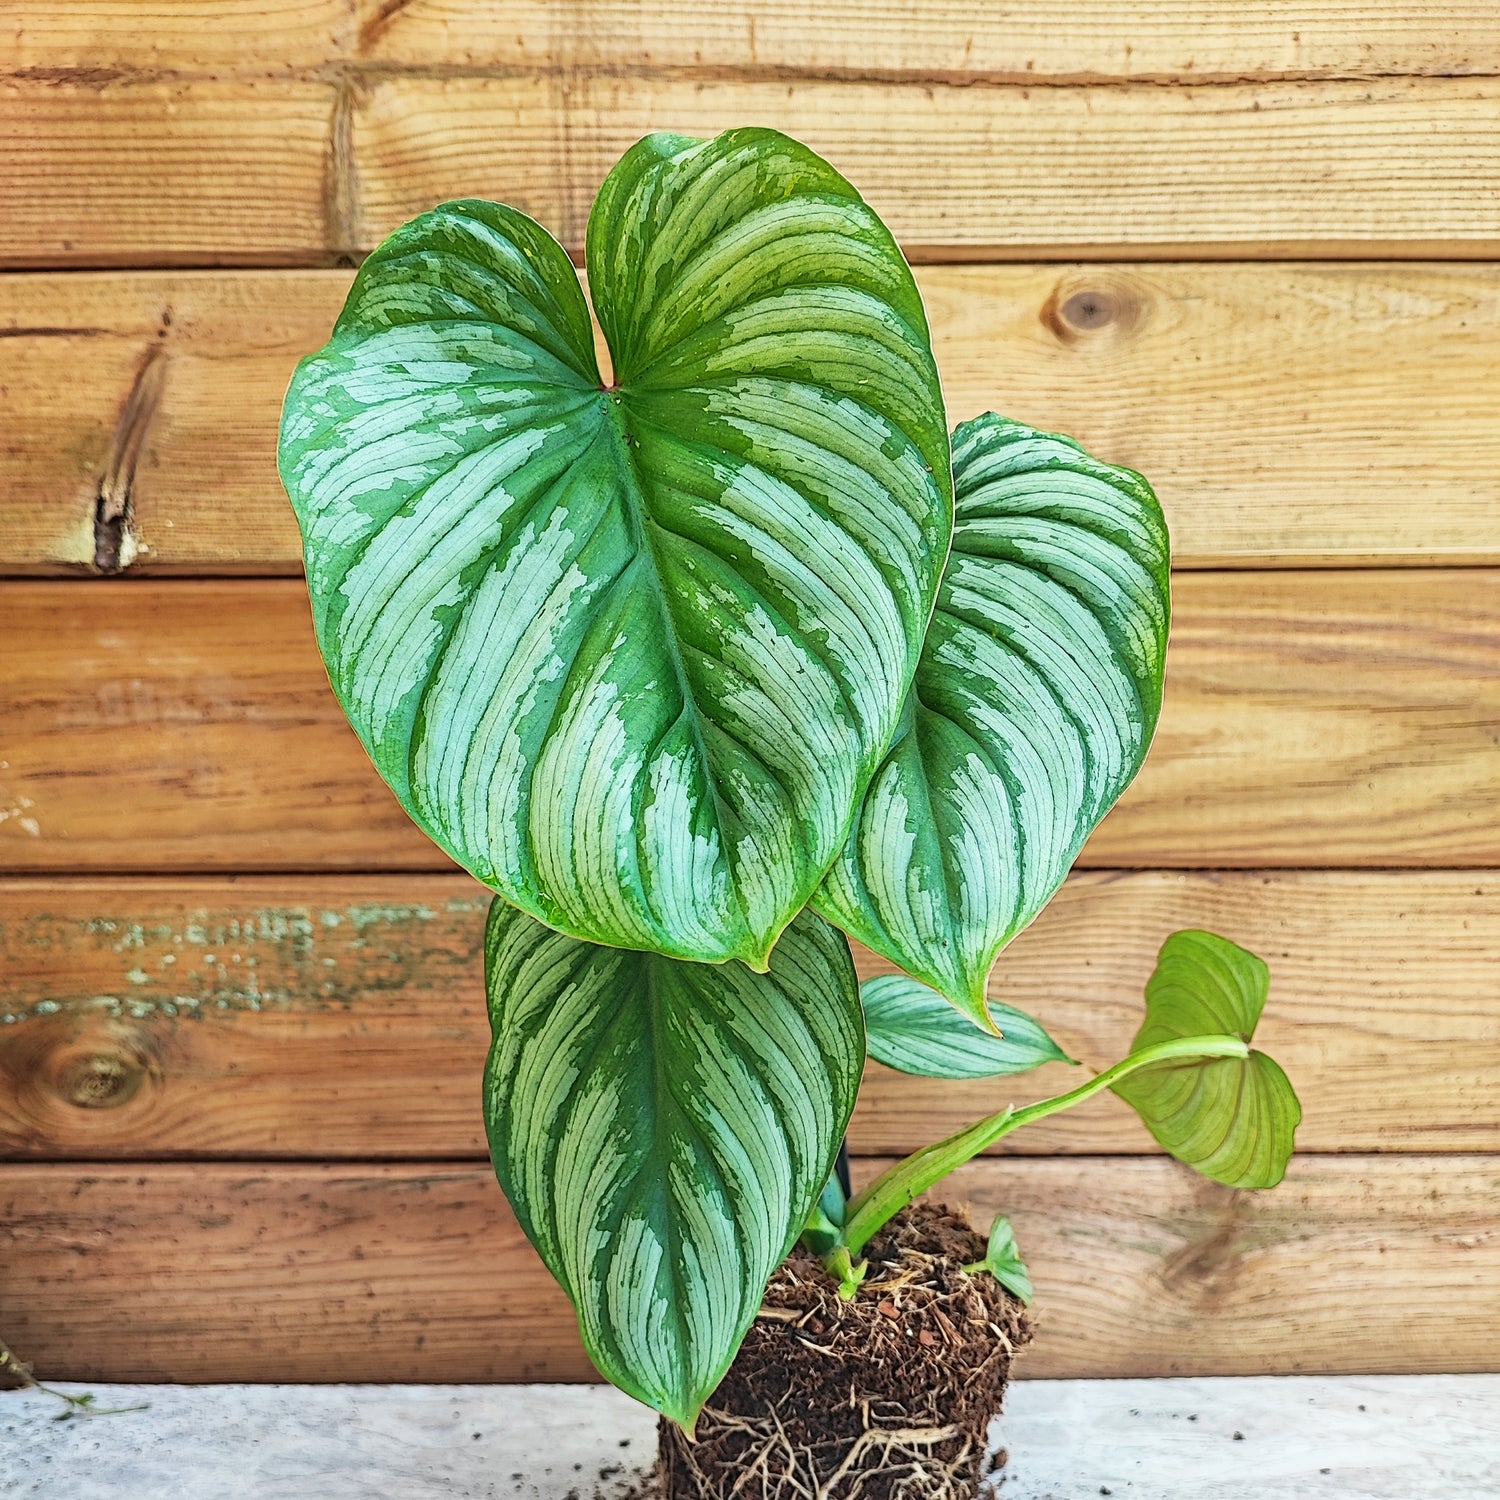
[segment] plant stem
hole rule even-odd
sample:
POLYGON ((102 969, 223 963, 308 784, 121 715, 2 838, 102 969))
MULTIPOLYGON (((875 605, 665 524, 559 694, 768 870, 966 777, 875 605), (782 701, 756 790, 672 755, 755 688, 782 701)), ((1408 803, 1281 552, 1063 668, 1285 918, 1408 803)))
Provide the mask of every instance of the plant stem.
POLYGON ((33 1379, 31 1387, 65 1403, 65 1410, 53 1421, 62 1421, 85 1416, 90 1417, 139 1413, 150 1409, 150 1402, 125 1407, 111 1408, 95 1406, 92 1392, 74 1395, 61 1391, 33 1379))
POLYGON ((61 1421, 80 1416, 97 1416, 133 1413, 148 1410, 150 1403, 122 1408, 102 1408, 94 1405, 94 1395, 88 1391, 80 1395, 69 1394, 36 1380, 29 1366, 22 1362, 4 1343, 0 1341, 0 1377, 4 1377, 0 1389, 35 1389, 64 1403, 63 1413, 52 1420, 61 1421))
POLYGON ((1022 1125, 1033 1123, 1094 1096, 1139 1069, 1171 1061, 1219 1057, 1247 1057, 1249 1044, 1239 1036, 1220 1035, 1172 1039, 1140 1050, 1075 1089, 1017 1110, 1009 1107, 911 1155, 883 1173, 849 1202, 837 1250, 857 1257, 872 1236, 897 1213, 947 1175, 1022 1125))

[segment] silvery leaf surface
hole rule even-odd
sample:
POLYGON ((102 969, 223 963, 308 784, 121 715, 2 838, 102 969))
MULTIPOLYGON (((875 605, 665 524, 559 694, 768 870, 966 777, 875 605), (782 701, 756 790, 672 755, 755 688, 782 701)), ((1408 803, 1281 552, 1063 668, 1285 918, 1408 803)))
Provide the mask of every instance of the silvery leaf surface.
POLYGON ((486 933, 487 976, 493 1041, 485 1077, 485 1112, 496 1173, 528 1237, 575 1305, 585 1348, 607 1379, 688 1427, 721 1378, 760 1305, 766 1283, 800 1234, 831 1170, 858 1092, 865 1049, 856 978, 846 938, 808 912, 784 932, 763 975, 738 962, 708 965, 580 942, 496 900, 486 933))
POLYGON ((861 986, 869 1056, 887 1067, 918 1076, 965 1079, 1015 1075, 1054 1061, 1072 1061, 1031 1015, 992 1001, 988 1007, 991 1026, 984 1029, 931 988, 903 974, 867 978, 861 986))
POLYGON ((284 406, 280 471, 301 525, 316 631, 336 694, 377 767, 416 822, 459 862, 518 907, 578 938, 711 962, 740 958, 758 967, 842 848, 859 798, 890 743, 918 656, 951 532, 949 444, 925 317, 909 268, 880 220, 827 162, 773 130, 736 130, 709 142, 651 135, 624 156, 602 186, 587 231, 590 289, 613 360, 613 382, 600 378, 586 300, 564 250, 523 213, 481 200, 447 203, 398 230, 362 266, 328 345, 300 365, 284 406))
POLYGON ((826 917, 987 1026, 986 978, 998 952, 1053 896, 1087 837, 1140 768, 1159 716, 1169 616, 1168 536, 1160 508, 1146 480, 1131 471, 1098 462, 1072 441, 988 413, 954 431, 955 529, 939 597, 898 734, 865 793, 846 847, 814 900, 826 917))

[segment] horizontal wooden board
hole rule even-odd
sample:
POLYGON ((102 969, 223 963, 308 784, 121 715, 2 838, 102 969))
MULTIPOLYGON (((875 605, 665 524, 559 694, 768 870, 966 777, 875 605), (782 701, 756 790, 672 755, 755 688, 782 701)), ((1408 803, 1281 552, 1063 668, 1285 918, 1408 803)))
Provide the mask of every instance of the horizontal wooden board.
POLYGON ((938 79, 1185 80, 1493 75, 1500 72, 1500 22, 1488 0, 1261 0, 1252 6, 1164 0, 1130 7, 1117 0, 1023 0, 998 8, 976 7, 959 0, 912 0, 900 7, 872 6, 868 0, 827 0, 812 23, 799 0, 762 0, 706 6, 691 0, 510 0, 503 6, 477 6, 465 0, 185 0, 154 8, 144 25, 138 0, 72 0, 64 6, 0 0, 0 62, 22 70, 272 71, 348 62, 385 67, 578 67, 922 75, 938 79))
MULTIPOLYGON (((56 1379, 345 1381, 590 1379, 566 1303, 523 1240, 487 1167, 426 1164, 344 1167, 180 1164, 129 1169, 40 1165, 0 1167, 0 1298, 7 1341, 56 1379)), ((1043 1327, 1021 1370, 1028 1377, 1471 1371, 1494 1369, 1500 1344, 1500 1239, 1493 1230, 1500 1157, 1301 1157, 1281 1189, 1259 1194, 1229 1192, 1164 1159, 984 1160, 953 1178, 946 1196, 970 1203, 981 1224, 1000 1209, 1011 1217, 1036 1281, 1043 1327)))
POLYGON ((332 157, 336 86, 318 81, 269 80, 241 82, 95 82, 0 75, 0 198, 6 217, 0 265, 280 264, 326 258, 341 236, 333 229, 344 167, 332 157))
POLYGON ((1042 1325, 1027 1376, 1479 1372, 1500 1366, 1500 1303, 1486 1293, 1500 1271, 1500 1237, 1494 1233, 1493 1196, 1500 1187, 1500 1157, 1298 1157, 1281 1188, 1262 1193, 1232 1192, 1167 1159, 986 1161, 971 1164, 951 1178, 942 1196, 965 1204, 982 1226, 1000 1212, 1011 1218, 1036 1282, 1042 1325))
POLYGON ((682 0, 514 0, 503 8, 476 8, 462 0, 361 0, 360 55, 398 64, 673 67, 932 76, 936 78, 1237 80, 1254 77, 1373 77, 1388 74, 1462 75, 1500 72, 1500 19, 1486 0, 1415 4, 1389 0, 1259 0, 1253 5, 1203 5, 1200 0, 1156 0, 1132 7, 1119 0, 1025 0, 1000 6, 975 5, 965 0, 911 0, 899 6, 870 5, 869 0, 829 0, 812 15, 800 0, 770 0, 710 5, 682 0))
MULTIPOLYGON (((1493 267, 1357 263, 1116 265, 943 266, 918 270, 953 420, 993 409, 1075 435, 1103 456, 1151 476, 1167 509, 1178 567, 1500 561, 1500 317, 1500 276, 1493 267)), ((129 525, 103 559, 105 566, 178 573, 295 572, 301 567, 298 533, 275 472, 275 443, 281 403, 294 361, 326 339, 348 286, 348 271, 19 274, 0 278, 0 327, 6 375, 0 386, 0 572, 91 569, 99 556, 95 520, 101 488, 129 498, 129 525), (133 399, 148 383, 152 401, 133 399)))
POLYGON ((263 272, 45 273, 0 276, 0 329, 6 374, 0 385, 0 416, 10 437, 0 451, 0 569, 92 568, 96 561, 96 514, 101 487, 112 482, 130 502, 123 547, 113 546, 106 567, 192 572, 299 571, 301 554, 297 527, 276 472, 276 440, 282 401, 296 361, 326 341, 350 283, 348 271, 263 272), (122 473, 120 433, 134 420, 139 430, 133 467, 122 473), (156 382, 155 399, 144 411, 132 398, 148 368, 156 382))
MULTIPOLYGON (((8 990, 0 1010, 0 1155, 23 1159, 483 1157, 478 1080, 488 1042, 483 993, 482 931, 488 893, 464 876, 0 881, 0 963, 8 990)), ((1291 1073, 1305 1106, 1298 1142, 1308 1151, 1500 1151, 1500 1014, 1495 1005, 1495 954, 1500 951, 1500 878, 1493 873, 1287 872, 1078 874, 999 962, 991 994, 1040 1016, 1071 1054, 1098 1068, 1125 1054, 1141 1016, 1141 990, 1165 934, 1189 925, 1222 932, 1265 956, 1272 966, 1273 994, 1258 1039, 1291 1073)), ((954 1131, 1011 1100, 1022 1102, 1073 1086, 1078 1076, 1061 1064, 1013 1081, 933 1082, 870 1066, 850 1139, 856 1153, 906 1152, 954 1131)), ((1156 1149, 1127 1109, 1107 1096, 1007 1139, 1006 1153, 1129 1153, 1156 1149)), ((862 975, 889 967, 857 949, 862 975)))
MULTIPOLYGON (((82 73, 102 83, 127 70, 161 74, 223 73, 235 70, 271 74, 326 64, 349 52, 356 31, 355 0, 169 0, 144 9, 140 0, 0 0, 0 67, 32 77, 82 73)), ((1456 43, 1467 51, 1468 26, 1461 21, 1438 51, 1456 43)), ((1389 35, 1396 52, 1417 55, 1407 42, 1396 40, 1403 28, 1398 23, 1389 35)))
POLYGON ((1500 83, 1489 80, 1243 85, 1207 88, 1111 87, 944 87, 918 83, 729 79, 717 83, 601 72, 482 78, 391 77, 362 91, 351 125, 357 171, 355 244, 372 244, 404 220, 446 198, 469 195, 499 198, 540 219, 570 247, 580 245, 590 202, 605 172, 635 139, 654 129, 705 135, 745 122, 777 127, 805 141, 845 172, 915 258, 1088 258, 1279 255, 1492 257, 1500 253, 1500 83))
MULTIPOLYGON (((1084 864, 1109 867, 1480 866, 1500 864, 1498 725, 1500 721, 1500 574, 1482 569, 1178 574, 1164 717, 1144 772, 1084 849, 1084 864)), ((0 788, 0 871, 406 870, 453 868, 399 810, 342 718, 316 653, 302 583, 291 580, 95 583, 12 581, 0 593, 0 693, 9 704, 0 788)))
POLYGON ((1258 83, 1215 86, 951 84, 859 78, 654 75, 602 68, 451 73, 446 70, 289 78, 0 75, 0 198, 10 209, 0 266, 318 264, 371 247, 401 221, 445 198, 477 194, 512 202, 578 249, 592 197, 608 168, 637 137, 662 127, 704 135, 748 122, 779 127, 804 139, 847 173, 917 259, 1139 258, 1282 256, 1491 258, 1500 253, 1500 80, 1481 78, 1258 83))

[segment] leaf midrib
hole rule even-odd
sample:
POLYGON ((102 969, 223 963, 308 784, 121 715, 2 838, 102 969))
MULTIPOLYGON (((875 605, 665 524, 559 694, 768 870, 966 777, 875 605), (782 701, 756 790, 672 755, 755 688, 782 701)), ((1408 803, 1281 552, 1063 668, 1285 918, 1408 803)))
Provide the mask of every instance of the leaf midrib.
MULTIPOLYGON (((663 1199, 671 1199, 670 1169, 671 1163, 670 1144, 664 1142, 663 1117, 668 1107, 693 1126, 671 1091, 665 1065, 662 1020, 659 1011, 665 1003, 658 993, 657 962, 651 954, 641 959, 642 972, 641 985, 652 1071, 651 1118, 651 1172, 641 1172, 636 1189, 637 1196, 643 1190, 660 1194, 663 1199)), ((667 1240, 667 1263, 671 1279, 675 1282, 684 1266, 680 1230, 676 1215, 668 1203, 663 1227, 667 1240)), ((684 1361, 690 1345, 690 1333, 684 1311, 678 1298, 674 1296, 669 1300, 678 1331, 678 1348, 684 1361)))
MULTIPOLYGON (((652 518, 646 500, 639 470, 631 446, 632 433, 627 425, 622 394, 617 390, 604 392, 603 424, 616 446, 617 468, 622 478, 621 505, 637 554, 642 560, 664 627, 665 649, 686 709, 692 738, 712 803, 722 859, 728 866, 731 854, 727 828, 727 812, 711 767, 702 727, 703 716, 686 669, 651 529, 652 518)), ((738 880, 731 878, 730 885, 745 939, 727 959, 740 958, 757 971, 765 973, 774 939, 763 954, 755 950, 757 945, 738 880)))

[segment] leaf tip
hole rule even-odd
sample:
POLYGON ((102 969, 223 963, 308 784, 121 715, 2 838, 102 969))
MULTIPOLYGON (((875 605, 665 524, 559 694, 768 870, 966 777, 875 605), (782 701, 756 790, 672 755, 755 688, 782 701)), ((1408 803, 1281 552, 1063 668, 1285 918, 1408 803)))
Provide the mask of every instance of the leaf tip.
POLYGON ((944 997, 979 1029, 994 1039, 1003 1040, 1005 1035, 995 1018, 989 1000, 985 981, 982 977, 965 995, 955 988, 942 990, 944 997))
POLYGON ((696 1442, 696 1423, 707 1398, 693 1400, 680 1408, 673 1404, 663 1405, 660 1409, 662 1413, 679 1428, 690 1443, 696 1442))

